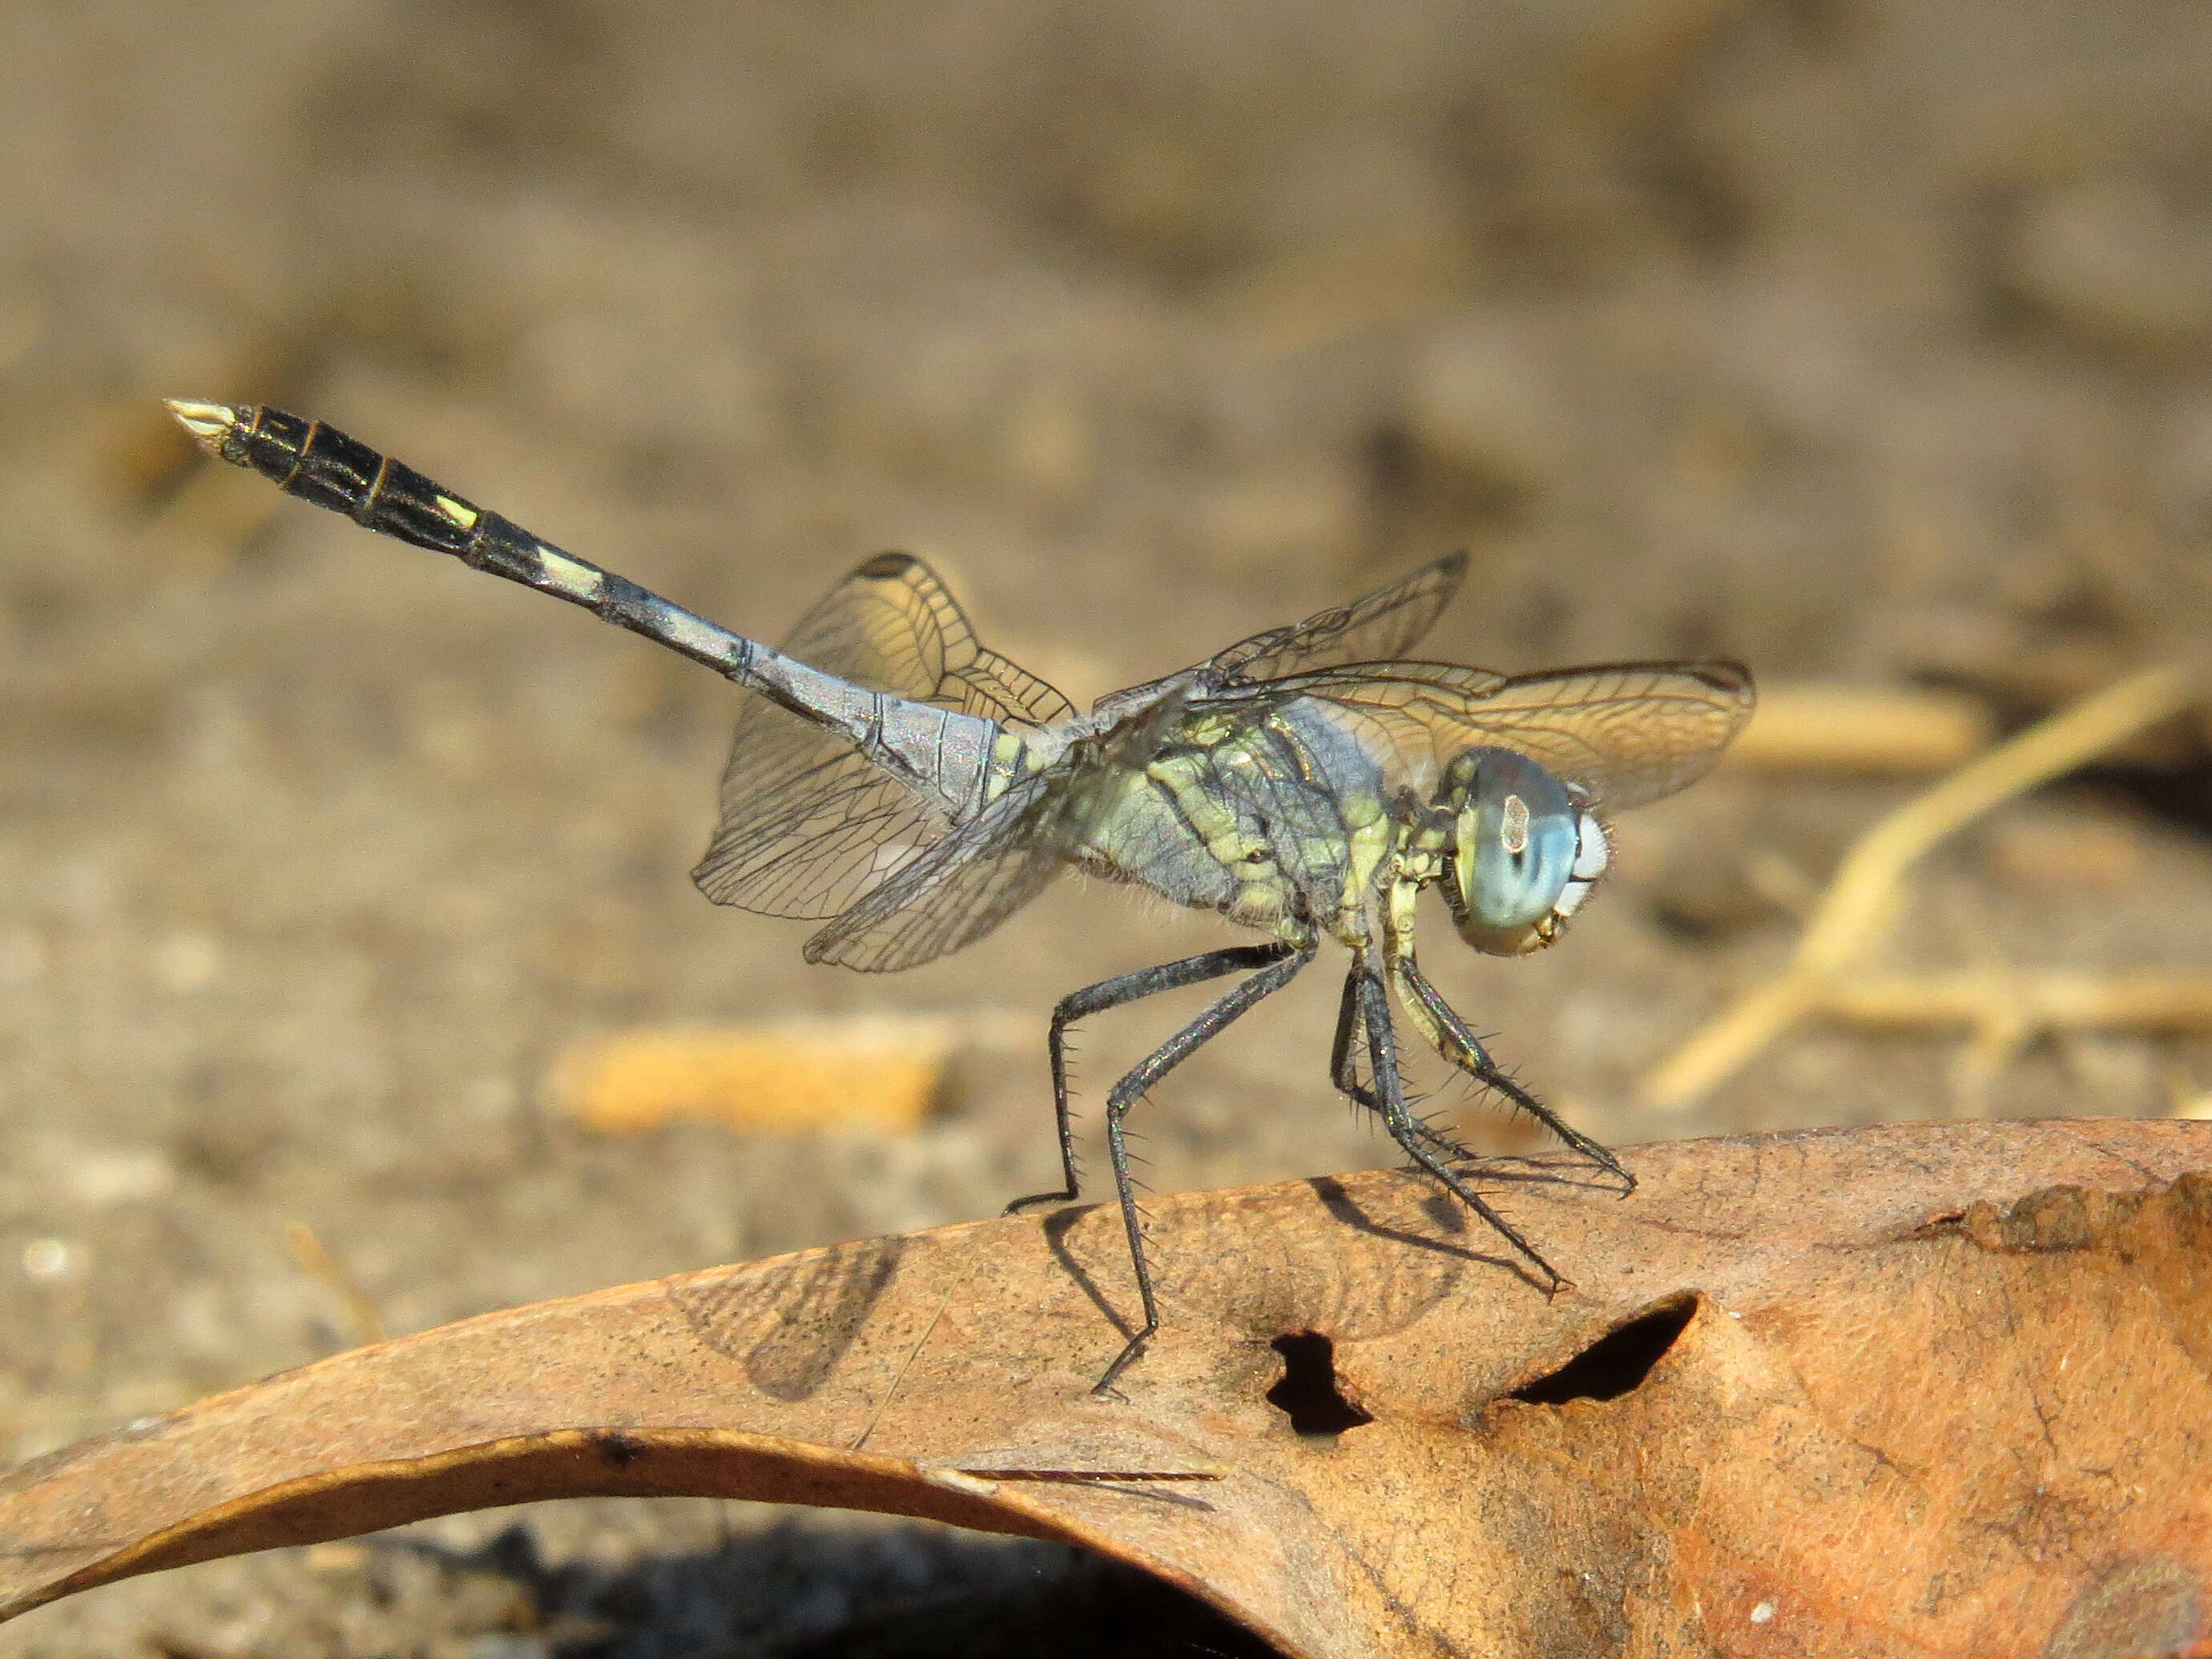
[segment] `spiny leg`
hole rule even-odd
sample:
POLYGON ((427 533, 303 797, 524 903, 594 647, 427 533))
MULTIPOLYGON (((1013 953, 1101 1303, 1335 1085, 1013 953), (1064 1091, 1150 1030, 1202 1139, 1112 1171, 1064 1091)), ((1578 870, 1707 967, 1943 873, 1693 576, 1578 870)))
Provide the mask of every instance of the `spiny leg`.
POLYGON ((1140 1218, 1137 1208, 1124 1136, 1123 1120, 1131 1106, 1177 1065, 1261 1000, 1285 986, 1313 959, 1317 945, 1310 941, 1291 947, 1212 1004, 1115 1085, 1109 1096, 1106 1121, 1107 1138, 1115 1184, 1144 1314, 1143 1322, 1093 1387, 1094 1396, 1109 1394, 1116 1377, 1139 1356, 1159 1326, 1153 1286, 1144 1251, 1140 1218))
MULTIPOLYGON (((1437 1026, 1439 1052, 1479 1083, 1498 1091, 1570 1146, 1624 1182, 1624 1192, 1634 1189, 1636 1178, 1607 1148, 1572 1127, 1493 1063, 1480 1042, 1420 969, 1415 958, 1407 954, 1392 963, 1404 994, 1417 1000, 1437 1026)), ((1454 1149, 1459 1156, 1472 1156, 1423 1124, 1424 1138, 1454 1149)))
POLYGON ((1358 1012, 1364 1027, 1380 1114, 1400 1148, 1492 1227, 1510 1246, 1550 1280, 1553 1291, 1566 1282, 1564 1277, 1510 1223, 1448 1167, 1424 1141, 1419 1125, 1407 1108, 1398 1069, 1395 1042, 1390 1018, 1388 987, 1363 955, 1352 970, 1358 987, 1358 1012))
MULTIPOLYGON (((1420 1010, 1433 1019, 1439 1053, 1481 1084, 1498 1090, 1576 1149, 1623 1181, 1625 1192, 1634 1189, 1635 1179, 1605 1147, 1575 1131, 1496 1066, 1471 1030, 1407 956, 1396 964, 1411 974, 1404 994, 1420 997, 1420 1010)), ((1332 1079, 1340 1092, 1378 1115, 1384 1115, 1381 1099, 1358 1080, 1353 1051, 1362 1024, 1358 1006, 1360 978, 1356 975, 1347 977, 1331 1054, 1332 1079)), ((1474 1151, 1408 1111, 1414 1134, 1454 1162, 1480 1162, 1474 1151)))
MULTIPOLYGON (((1361 977, 1356 970, 1346 979, 1332 1051, 1331 1074, 1335 1087, 1355 1103, 1388 1121, 1381 1097, 1359 1080, 1353 1050, 1364 1028, 1358 1008, 1361 977)), ((1408 1115, 1414 1134, 1453 1161, 1469 1163, 1480 1161, 1473 1150, 1442 1133, 1408 1109, 1408 1115)))
POLYGON ((1073 993, 1057 1004, 1050 1022, 1048 1047, 1057 1129, 1065 1181, 1065 1190, 1023 1196, 1010 1202, 1005 1213, 1012 1214, 1033 1204, 1075 1201, 1079 1195, 1066 1051, 1066 1033, 1073 1022, 1143 998, 1237 972, 1265 968, 1293 954, 1299 947, 1284 942, 1223 949, 1110 978, 1073 993))
MULTIPOLYGON (((1356 972, 1346 978, 1330 1061, 1332 1080, 1340 1091, 1380 1118, 1384 1115, 1381 1097, 1359 1080, 1354 1051, 1364 1029, 1358 1009, 1360 977, 1356 972)), ((1468 1148, 1441 1133, 1417 1115, 1412 1117, 1415 1134, 1455 1161, 1476 1162, 1476 1155, 1468 1148)))
POLYGON ((1379 1115, 1382 1110, 1380 1097, 1358 1080, 1353 1049, 1361 1030, 1359 993, 1360 975, 1356 966, 1345 982, 1332 1048, 1330 1064, 1332 1079, 1336 1088, 1359 1105, 1379 1115))

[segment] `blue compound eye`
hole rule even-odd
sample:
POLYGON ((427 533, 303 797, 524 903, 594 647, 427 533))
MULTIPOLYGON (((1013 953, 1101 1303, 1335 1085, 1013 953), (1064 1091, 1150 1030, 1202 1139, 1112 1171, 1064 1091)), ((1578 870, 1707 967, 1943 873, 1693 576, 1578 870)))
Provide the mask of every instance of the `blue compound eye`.
POLYGON ((1495 954, 1516 954, 1544 942, 1533 930, 1555 909, 1576 866, 1581 839, 1577 815, 1564 786, 1538 764, 1510 750, 1484 751, 1477 764, 1474 790, 1456 819, 1454 876, 1458 890, 1458 922, 1462 937, 1478 948, 1495 954))

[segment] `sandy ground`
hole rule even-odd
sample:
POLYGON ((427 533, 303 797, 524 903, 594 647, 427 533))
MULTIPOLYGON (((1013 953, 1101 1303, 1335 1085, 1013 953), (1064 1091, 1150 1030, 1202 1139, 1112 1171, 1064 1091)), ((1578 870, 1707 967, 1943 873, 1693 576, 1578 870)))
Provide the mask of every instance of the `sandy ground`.
MULTIPOLYGON (((0 1446, 19 1457, 342 1346, 348 1311, 286 1246, 307 1224, 394 1329, 719 1261, 985 1215, 1051 1174, 1043 1023, 1068 988, 1224 941, 1222 925, 1071 880, 968 954, 890 980, 799 965, 802 927, 713 909, 691 890, 735 693, 649 646, 195 464, 153 405, 161 394, 263 399, 318 412, 548 535, 740 629, 774 637, 842 571, 885 545, 941 560, 994 645, 1084 702, 1467 544, 1475 573, 1432 648, 1492 667, 1725 652, 1764 678, 1964 686, 2011 722, 2124 670, 2201 648, 2212 487, 2212 16, 2191 5, 1733 0, 817 7, 94 0, 0 13, 0 1446), (964 1063, 939 1115, 900 1134, 587 1136, 550 1109, 544 1078, 568 1042, 667 1022, 890 1010, 981 1015, 1036 1036, 964 1063)), ((1101 1652, 1214 1651, 1231 1639, 1033 1547, 726 1505, 592 1504, 437 1523, 388 1540, 194 1569, 44 1611, 0 1633, 5 1656, 936 1654, 1095 1633, 1101 1652)), ((1636 1080, 1704 1016, 1787 956, 1789 899, 1912 783, 1726 774, 1620 824, 1620 872, 1560 949, 1514 963, 1431 947, 1430 969, 1522 1073, 1602 1139, 1936 1115, 1954 1109, 1947 1044, 1805 1032, 1688 1114, 1639 1112, 1636 1080)), ((2203 740, 2179 732, 2122 770, 2003 811, 1928 870, 1895 960, 2139 970, 2212 968, 2203 740)), ((1317 972, 1176 1074, 1143 1118, 1159 1188, 1280 1178, 1390 1161, 1325 1081, 1334 981, 1317 972)), ((2160 1114, 2212 1087, 2212 1052, 2118 1036, 2036 1048, 2002 1074, 1987 1110, 2160 1114)), ((1158 1006, 1098 1023, 1082 1054, 1091 1099, 1170 1026, 1158 1006)), ((1502 1148, 1518 1131, 1468 1102, 1469 1132, 1502 1148)))

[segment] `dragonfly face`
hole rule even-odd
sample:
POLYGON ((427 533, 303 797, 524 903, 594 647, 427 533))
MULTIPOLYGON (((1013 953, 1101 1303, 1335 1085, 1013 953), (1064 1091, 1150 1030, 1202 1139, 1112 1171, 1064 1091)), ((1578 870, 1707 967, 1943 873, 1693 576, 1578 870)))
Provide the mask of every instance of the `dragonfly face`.
POLYGON ((213 454, 366 526, 570 602, 711 667, 750 693, 724 778, 720 827, 694 878, 715 902, 825 923, 805 945, 805 959, 876 972, 912 968, 975 944, 1078 864, 1262 932, 1265 939, 1115 976, 1069 995, 1054 1011, 1048 1045, 1065 1187, 1039 1200, 1078 1197, 1065 1040, 1070 1024, 1159 991, 1247 975, 1108 1091, 1106 1136, 1145 1320, 1096 1386, 1104 1392, 1159 1326, 1121 1122, 1168 1071, 1310 963, 1326 937, 1352 952, 1330 1065, 1337 1088, 1378 1116, 1404 1153, 1500 1233, 1531 1274, 1556 1285, 1561 1277, 1455 1169, 1474 1156, 1413 1112, 1400 1072, 1392 1008, 1451 1066, 1534 1118, 1629 1187, 1627 1170, 1502 1071, 1419 967, 1413 923, 1420 888, 1441 883, 1463 941, 1488 954, 1515 956, 1551 943, 1608 864, 1607 835, 1596 817, 1668 795, 1704 772, 1751 714, 1750 676, 1730 662, 1614 664, 1510 677, 1410 657, 1464 576, 1465 557, 1453 554, 1352 603, 1252 636, 1194 667, 1102 698, 1088 714, 980 642, 958 605, 920 559, 889 553, 865 562, 806 614, 780 650, 731 632, 551 544, 325 424, 263 407, 173 402, 172 410, 213 454))
POLYGON ((1467 799, 1455 815, 1446 893, 1463 941, 1487 954, 1514 957, 1551 945, 1609 863, 1609 843, 1597 817, 1543 767, 1510 750, 1474 750, 1461 762, 1473 771, 1467 799))

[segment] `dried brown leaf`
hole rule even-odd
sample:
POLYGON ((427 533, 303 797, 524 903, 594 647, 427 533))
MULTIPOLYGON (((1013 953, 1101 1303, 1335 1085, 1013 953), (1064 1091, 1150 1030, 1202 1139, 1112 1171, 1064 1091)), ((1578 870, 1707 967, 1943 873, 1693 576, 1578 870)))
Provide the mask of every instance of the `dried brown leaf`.
POLYGON ((1167 1324, 1116 1401, 1091 1399, 1088 1384, 1121 1340, 1108 1314, 1130 1300, 1116 1215, 1093 1208, 854 1243, 495 1314, 333 1358, 39 1460, 0 1481, 0 1606, 13 1613, 112 1578, 245 1550, 328 1539, 459 1509, 588 1493, 694 1493, 877 1510, 1088 1544, 1195 1590, 1297 1656, 1658 1653, 2105 1655, 2182 1651, 2212 1626, 2212 1127, 2197 1122, 1928 1124, 1656 1146, 1631 1157, 1643 1187, 1626 1201, 1553 1177, 1488 1185, 1577 1285, 1547 1303, 1419 1179, 1388 1172, 1159 1200, 1152 1224, 1167 1324), (1279 1338, 1326 1335, 1344 1402, 1334 1435, 1299 1435, 1285 1405, 1328 1413, 1329 1378, 1285 1374, 1279 1338))

